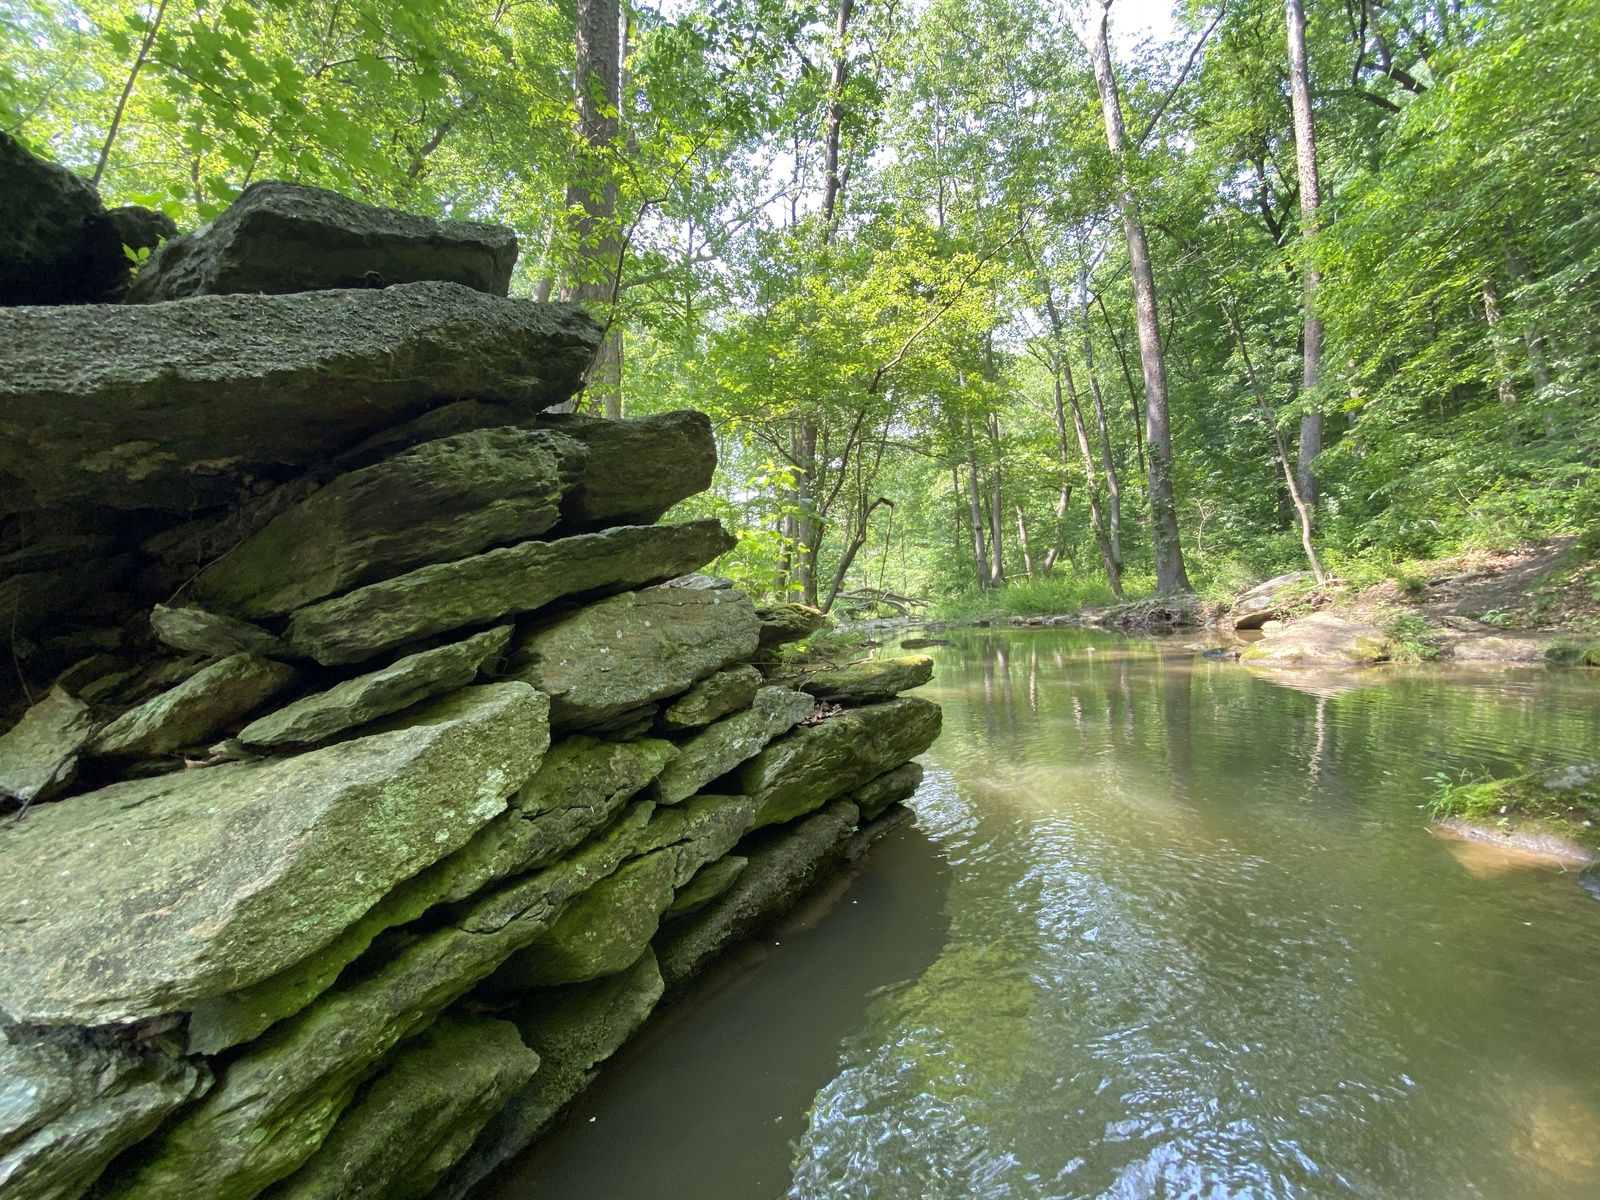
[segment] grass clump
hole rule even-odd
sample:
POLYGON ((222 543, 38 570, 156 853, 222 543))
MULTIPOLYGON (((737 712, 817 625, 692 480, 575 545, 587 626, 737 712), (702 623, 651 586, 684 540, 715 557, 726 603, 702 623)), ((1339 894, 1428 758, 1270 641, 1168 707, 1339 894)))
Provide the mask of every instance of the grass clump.
POLYGON ((1573 767, 1547 774, 1528 774, 1497 780, 1464 772, 1454 779, 1442 772, 1432 777, 1436 792, 1424 807, 1432 819, 1457 818, 1470 822, 1505 827, 1534 824, 1591 846, 1600 846, 1600 765, 1583 767, 1573 767))
POLYGON ((1432 661, 1439 656, 1440 648, 1428 620, 1420 614, 1392 610, 1376 614, 1378 625, 1392 642, 1391 660, 1401 664, 1414 664, 1432 661))

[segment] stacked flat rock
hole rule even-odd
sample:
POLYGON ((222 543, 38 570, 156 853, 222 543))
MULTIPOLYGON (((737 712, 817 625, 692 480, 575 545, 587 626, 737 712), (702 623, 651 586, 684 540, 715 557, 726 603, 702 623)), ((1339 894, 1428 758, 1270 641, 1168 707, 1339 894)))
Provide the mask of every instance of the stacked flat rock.
MULTIPOLYGON (((0 602, 26 686, 0 717, 0 877, 7 879, 0 936, 0 1191, 10 1200, 460 1196, 548 1127, 654 1008, 725 948, 775 918, 866 835, 857 828, 915 792, 939 708, 903 691, 929 680, 928 660, 891 660, 798 679, 780 677, 774 647, 814 632, 821 615, 786 605, 770 611, 700 572, 735 544, 716 520, 657 521, 676 503, 708 487, 717 457, 709 421, 690 411, 617 422, 539 412, 577 389, 598 330, 581 310, 506 299, 431 264, 428 229, 345 200, 276 187, 254 190, 205 232, 170 242, 134 305, 0 310, 0 450, 0 602), (358 247, 390 288, 215 295, 229 281, 280 277, 306 287, 321 246, 358 247)), ((457 231, 467 257, 501 253, 510 233, 457 231)))

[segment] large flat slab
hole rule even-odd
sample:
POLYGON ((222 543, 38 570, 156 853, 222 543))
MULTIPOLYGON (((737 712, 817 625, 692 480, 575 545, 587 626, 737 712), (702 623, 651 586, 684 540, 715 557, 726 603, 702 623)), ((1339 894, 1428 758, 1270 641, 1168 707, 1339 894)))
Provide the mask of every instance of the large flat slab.
POLYGON ((447 400, 469 396, 526 414, 560 402, 576 391, 601 338, 597 324, 577 306, 497 298, 456 284, 427 282, 382 289, 204 297, 165 304, 0 308, 0 508, 27 509, 67 503, 188 511, 237 499, 243 480, 306 466, 447 400))
POLYGON ((171 239, 149 260, 127 292, 127 303, 143 303, 225 293, 287 293, 387 285, 429 280, 449 281, 505 297, 518 251, 516 234, 507 227, 485 223, 435 219, 362 203, 326 189, 271 179, 250 185, 220 217, 195 231, 171 239))
POLYGON ((432 563, 450 561, 538 536, 556 524, 561 497, 581 475, 586 452, 581 444, 560 434, 497 427, 429 441, 375 465, 343 474, 272 520, 261 531, 207 566, 190 584, 185 597, 209 610, 251 619, 283 615, 327 597, 432 563))
POLYGON ((564 596, 621 591, 663 581, 702 565, 736 544, 715 519, 662 526, 628 526, 546 542, 528 542, 451 562, 428 566, 301 609, 290 621, 286 638, 296 650, 327 665, 357 662, 414 639, 536 610, 564 596))
POLYGON ((615 596, 585 608, 527 636, 511 655, 512 672, 552 696, 552 723, 557 728, 599 728, 612 719, 647 704, 683 692, 699 680, 755 652, 760 629, 749 597, 736 590, 706 591, 677 588, 658 588, 615 596))
POLYGON ((24 1024, 104 1024, 137 1020, 190 1007, 200 999, 265 979, 327 944, 401 882, 459 847, 506 807, 507 798, 533 773, 548 743, 545 698, 516 682, 465 690, 440 702, 408 728, 372 735, 288 759, 228 765, 121 784, 38 809, 0 835, 0 877, 6 878, 6 920, 0 936, 0 1017, 24 1024))

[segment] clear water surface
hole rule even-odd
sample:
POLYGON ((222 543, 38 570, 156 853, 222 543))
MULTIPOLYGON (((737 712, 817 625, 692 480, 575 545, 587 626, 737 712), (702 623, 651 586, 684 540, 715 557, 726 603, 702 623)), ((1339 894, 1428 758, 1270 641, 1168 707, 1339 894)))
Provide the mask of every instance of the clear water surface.
POLYGON ((666 1013, 610 1064, 561 1129, 487 1189, 498 1200, 776 1200, 874 1200, 1373 1197, 1388 1200, 1549 1200, 1600 1197, 1600 905, 1567 873, 1430 835, 1421 812, 1435 772, 1529 769, 1600 758, 1600 672, 1528 670, 1470 673, 1427 668, 1267 677, 1169 645, 1077 632, 966 632, 935 653, 939 675, 923 693, 944 705, 945 735, 930 753, 913 825, 890 836, 848 876, 666 1013))

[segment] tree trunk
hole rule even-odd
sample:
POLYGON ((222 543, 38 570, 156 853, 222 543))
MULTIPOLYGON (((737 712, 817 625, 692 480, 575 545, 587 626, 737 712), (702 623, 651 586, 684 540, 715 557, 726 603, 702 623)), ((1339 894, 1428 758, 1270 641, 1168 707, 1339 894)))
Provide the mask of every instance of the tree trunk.
POLYGON ((979 588, 986 588, 992 583, 985 541, 985 522, 970 417, 966 417, 965 423, 968 476, 968 488, 971 516, 974 558, 979 588))
MULTIPOLYGON (((1287 30, 1303 243, 1308 245, 1319 229, 1320 190, 1306 46, 1306 18, 1303 0, 1287 0, 1287 30)), ((1324 341, 1323 326, 1314 308, 1321 275, 1307 253, 1302 265, 1304 299, 1302 396, 1313 407, 1302 417, 1298 452, 1297 483, 1302 500, 1313 509, 1317 503, 1319 487, 1313 463, 1322 450, 1324 419, 1315 394, 1324 341)))
POLYGON ((1508 408, 1515 407, 1517 398, 1509 351, 1504 338, 1498 328, 1504 316, 1498 292, 1492 279, 1484 278, 1483 297, 1486 323, 1489 328, 1494 351, 1497 381, 1497 392, 1500 402, 1508 408))
POLYGON ((824 225, 824 243, 831 241, 838 201, 845 183, 840 170, 841 129, 844 114, 843 91, 847 80, 848 60, 846 45, 849 24, 853 13, 854 0, 839 0, 835 29, 836 43, 830 82, 825 138, 824 191, 822 209, 824 225))
POLYGON ((117 103, 90 182, 96 190, 100 187, 108 161, 129 101, 133 93, 139 75, 147 61, 151 50, 162 25, 169 0, 160 0, 159 4, 133 63, 117 103))
POLYGON ((993 467, 991 477, 990 531, 991 561, 991 584, 997 588, 1004 585, 1003 551, 1003 498, 1002 459, 997 415, 991 412, 988 417, 988 426, 993 452, 993 467))
POLYGON ((818 498, 815 491, 817 426, 808 418, 801 421, 792 441, 792 455, 798 467, 796 493, 796 550, 792 572, 798 600, 815 606, 818 596, 817 571, 822 530, 816 509, 818 498))
POLYGON ((1043 574, 1048 577, 1060 556, 1065 539, 1065 519, 1071 497, 1070 468, 1071 453, 1069 447, 1061 383, 1058 371, 1054 383, 1054 398, 1053 417, 1058 437, 1058 443, 1061 460, 1061 484, 1055 514, 1055 535, 1042 566, 1043 574))
POLYGON ((1099 440, 1107 485, 1107 504, 1109 511, 1109 537, 1112 555, 1120 571, 1124 563, 1120 534, 1121 520, 1120 485, 1111 445, 1106 410, 1095 367, 1087 304, 1085 299, 1082 315, 1085 362, 1087 377, 1096 413, 1099 440))
POLYGON ((1026 579, 1031 583, 1033 579, 1033 564, 1029 550, 1026 520, 1023 508, 1019 504, 1015 509, 1018 533, 1018 545, 1023 561, 1026 579))
POLYGON ((1066 375, 1067 393, 1086 478, 1093 530, 1112 592, 1118 599, 1122 599, 1121 566, 1112 552, 1101 507, 1093 457, 1077 394, 1068 364, 1062 359, 1061 366, 1066 375))
POLYGON ((1129 256, 1146 399, 1146 442, 1148 461, 1151 528, 1158 593, 1165 595, 1192 591, 1185 568, 1177 522, 1173 480, 1168 392, 1154 280, 1146 234, 1124 150, 1125 134, 1116 82, 1109 53, 1108 30, 1109 0, 1099 0, 1099 18, 1096 24, 1092 50, 1096 82, 1101 98, 1109 150, 1119 162, 1121 191, 1118 198, 1129 256))
POLYGON ((607 327, 607 335, 587 377, 590 407, 620 415, 621 336, 611 329, 621 242, 614 224, 617 193, 607 155, 619 136, 621 53, 619 0, 575 0, 576 55, 574 89, 580 144, 566 191, 570 234, 575 250, 572 276, 562 285, 561 299, 586 303, 607 327))

